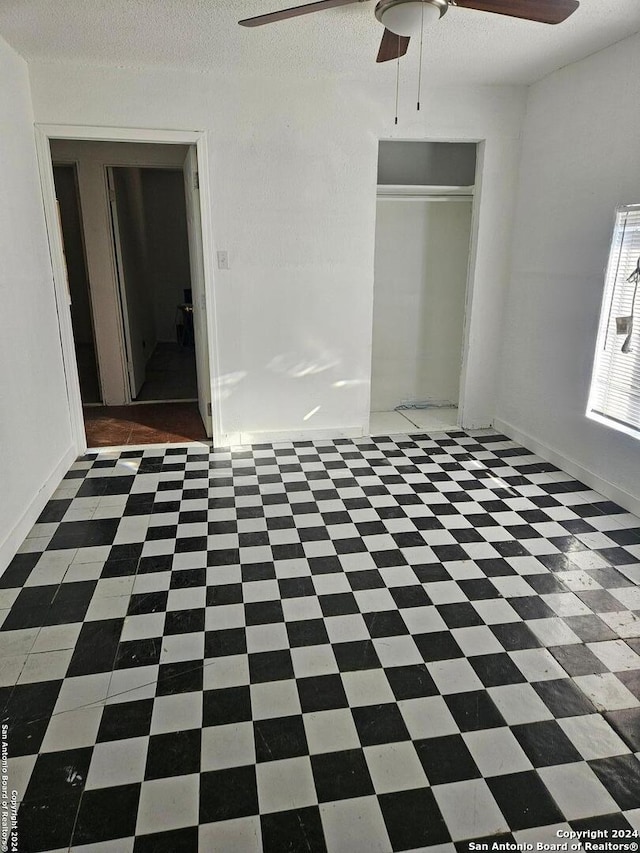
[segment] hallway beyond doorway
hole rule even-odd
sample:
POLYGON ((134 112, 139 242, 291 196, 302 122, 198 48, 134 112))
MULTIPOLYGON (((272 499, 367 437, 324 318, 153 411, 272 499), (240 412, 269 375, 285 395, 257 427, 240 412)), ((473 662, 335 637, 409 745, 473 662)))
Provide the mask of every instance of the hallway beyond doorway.
POLYGON ((177 343, 159 342, 146 365, 144 383, 136 399, 140 402, 178 400, 197 400, 198 396, 196 364, 194 348, 190 346, 180 347, 177 343))

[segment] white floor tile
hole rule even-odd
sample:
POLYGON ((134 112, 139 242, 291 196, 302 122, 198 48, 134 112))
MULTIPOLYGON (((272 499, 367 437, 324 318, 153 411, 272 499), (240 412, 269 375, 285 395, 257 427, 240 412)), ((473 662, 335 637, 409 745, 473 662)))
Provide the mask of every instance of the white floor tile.
POLYGON ((202 726, 203 706, 202 693, 195 692, 180 693, 175 695, 159 696, 154 700, 150 733, 153 735, 199 728, 202 726))
POLYGON ((203 824, 199 826, 199 850, 206 851, 215 851, 215 853, 263 853, 260 819, 256 816, 248 817, 212 823, 203 824))
POLYGON ((466 744, 483 776, 487 777, 528 771, 532 769, 531 763, 509 728, 505 727, 469 732, 463 735, 466 744))
POLYGON ((443 698, 439 696, 403 700, 397 703, 408 730, 413 740, 443 736, 458 733, 459 729, 443 698))
POLYGON ((141 789, 136 829, 136 834, 156 833, 198 824, 199 796, 199 774, 188 775, 154 780, 144 782, 141 789))
POLYGON ((630 750, 618 736, 602 716, 594 714, 563 718, 557 722, 583 757, 587 760, 605 758, 616 755, 628 754, 630 750))
POLYGON ((251 702, 253 718, 257 720, 287 716, 300 713, 300 704, 295 679, 251 685, 251 702))
POLYGON ((308 757, 294 758, 267 762, 257 765, 256 770, 259 806, 262 813, 285 811, 307 807, 317 803, 317 799, 310 761, 308 757))
POLYGON ((593 703, 599 711, 618 710, 640 706, 640 702, 620 681, 613 673, 604 673, 591 675, 574 677, 574 682, 593 703))
POLYGON ((202 732, 202 747, 201 772, 225 769, 223 768, 244 766, 255 763, 254 731, 252 722, 243 722, 234 724, 216 726, 204 728, 202 732))
POLYGON ((99 707, 88 707, 54 714, 47 729, 41 748, 43 752, 52 752, 62 750, 69 750, 90 747, 95 744, 104 708, 99 707))
POLYGON ((542 701, 530 684, 516 684, 489 688, 488 693, 507 723, 513 725, 553 719, 553 715, 542 701))
POLYGON ((619 808, 586 762, 538 768, 538 772, 547 788, 565 816, 569 820, 575 820, 592 816, 616 812, 619 808))
POLYGON ((303 715, 304 725, 310 754, 317 754, 361 748, 358 734, 349 709, 338 709, 328 711, 308 713, 303 715))
POLYGON ((96 744, 92 754, 86 785, 87 790, 143 782, 147 757, 148 737, 138 737, 96 744))
POLYGON ((462 782, 435 786, 432 790, 441 811, 450 829, 453 840, 474 839, 495 835, 509 831, 508 824, 499 809, 486 783, 482 780, 470 780, 462 782))
POLYGON ((336 802, 321 804, 320 810, 328 853, 342 853, 347 850, 351 853, 388 853, 391 847, 377 799, 373 797, 362 797, 336 802))
POLYGON ((368 747, 364 749, 365 756, 370 775, 377 794, 428 787, 428 782, 422 765, 411 742, 398 742, 368 747))

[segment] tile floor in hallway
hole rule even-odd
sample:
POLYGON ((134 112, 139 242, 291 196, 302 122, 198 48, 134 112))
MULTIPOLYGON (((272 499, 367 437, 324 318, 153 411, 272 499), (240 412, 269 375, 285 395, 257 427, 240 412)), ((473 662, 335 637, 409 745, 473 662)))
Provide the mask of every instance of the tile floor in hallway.
POLYGON ((89 453, 74 465, 0 582, 0 707, 8 729, 10 789, 17 790, 19 851, 279 853, 294 851, 345 853, 423 850, 453 853, 484 837, 529 842, 557 840, 556 832, 598 828, 638 830, 640 820, 640 520, 497 433, 445 433, 270 445, 208 453, 197 447, 89 453))

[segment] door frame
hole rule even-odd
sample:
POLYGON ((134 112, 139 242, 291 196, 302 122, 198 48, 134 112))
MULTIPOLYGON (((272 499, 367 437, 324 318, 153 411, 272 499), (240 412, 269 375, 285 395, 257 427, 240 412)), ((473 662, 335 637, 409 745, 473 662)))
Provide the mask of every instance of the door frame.
MULTIPOLYGON (((80 455, 86 451, 87 445, 72 325, 61 228, 58 219, 50 140, 57 139, 84 141, 175 144, 195 146, 200 185, 199 200, 201 222, 207 328, 207 345, 210 370, 211 400, 215 400, 213 389, 220 374, 220 362, 216 342, 218 338, 214 289, 215 279, 213 231, 213 219, 210 190, 211 186, 207 134, 201 131, 164 130, 73 125, 35 124, 34 128, 45 220, 49 244, 64 369, 66 381, 71 429, 76 451, 80 455)), ((222 443, 222 427, 219 407, 212 407, 212 440, 214 445, 222 443)))

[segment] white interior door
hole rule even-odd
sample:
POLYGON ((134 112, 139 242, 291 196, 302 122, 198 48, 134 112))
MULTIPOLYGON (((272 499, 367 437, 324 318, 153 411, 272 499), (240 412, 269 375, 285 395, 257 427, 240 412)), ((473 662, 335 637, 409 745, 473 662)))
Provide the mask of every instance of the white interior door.
POLYGON ((189 150, 183 166, 187 220, 192 294, 199 410, 208 436, 212 437, 211 394, 204 272, 202 233, 196 150, 195 146, 191 146, 189 150))
POLYGON ((138 293, 133 277, 143 274, 135 254, 133 235, 131 233, 131 220, 125 186, 116 174, 113 167, 107 167, 107 174, 117 281, 122 314, 125 349, 124 354, 129 382, 130 399, 136 399, 145 380, 146 357, 140 316, 138 293))

